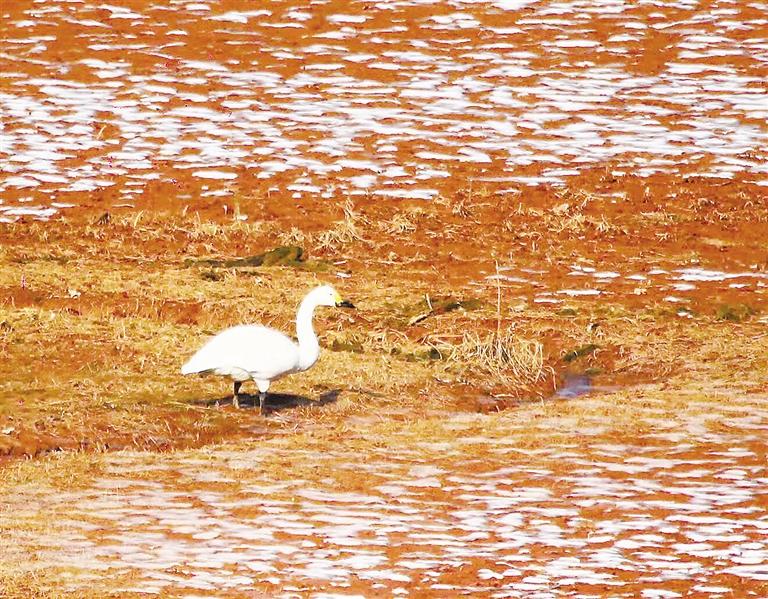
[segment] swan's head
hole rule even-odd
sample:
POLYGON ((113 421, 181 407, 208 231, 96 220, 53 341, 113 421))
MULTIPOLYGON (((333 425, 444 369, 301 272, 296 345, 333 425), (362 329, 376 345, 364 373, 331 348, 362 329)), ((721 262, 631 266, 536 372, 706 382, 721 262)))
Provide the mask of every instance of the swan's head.
POLYGON ((340 294, 332 287, 328 285, 324 285, 315 289, 312 293, 315 297, 316 305, 324 306, 337 307, 354 308, 354 306, 351 302, 344 300, 340 294))

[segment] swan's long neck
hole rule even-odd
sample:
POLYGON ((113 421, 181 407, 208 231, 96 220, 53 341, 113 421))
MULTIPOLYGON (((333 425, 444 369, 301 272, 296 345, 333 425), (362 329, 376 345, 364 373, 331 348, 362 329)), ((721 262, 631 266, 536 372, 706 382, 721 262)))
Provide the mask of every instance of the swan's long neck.
POLYGON ((314 297, 310 293, 302 302, 298 310, 296 321, 298 343, 299 347, 299 362, 298 366, 300 370, 305 370, 311 367, 317 360, 319 356, 319 344, 312 324, 313 312, 317 305, 314 297))

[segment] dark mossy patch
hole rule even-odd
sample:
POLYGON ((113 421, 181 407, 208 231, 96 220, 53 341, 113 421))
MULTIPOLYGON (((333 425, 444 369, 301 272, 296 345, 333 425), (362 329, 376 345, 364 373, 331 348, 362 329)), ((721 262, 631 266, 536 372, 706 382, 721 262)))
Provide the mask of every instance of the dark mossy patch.
POLYGON ((238 268, 268 266, 284 265, 289 266, 294 266, 298 263, 303 262, 303 248, 296 246, 279 246, 261 254, 226 260, 213 259, 193 260, 187 260, 186 265, 203 265, 218 268, 238 268))
POLYGON ((294 264, 295 267, 304 271, 316 273, 323 273, 327 272, 331 270, 333 266, 330 262, 319 260, 312 260, 308 261, 304 261, 294 264))
POLYGON ((575 308, 566 307, 561 309, 556 312, 557 315, 560 316, 570 317, 577 316, 578 312, 575 308))
POLYGON ((390 355, 397 357, 407 362, 421 362, 445 360, 450 357, 451 351, 449 348, 445 348, 439 349, 435 347, 432 347, 427 350, 412 352, 404 352, 399 348, 392 348, 390 351, 390 355))
POLYGON ((718 320, 723 320, 733 322, 742 322, 757 314, 757 310, 746 304, 740 303, 738 304, 723 304, 717 307, 715 315, 718 320))
POLYGON ((304 262, 303 249, 297 246, 280 246, 268 251, 261 255, 262 261, 262 266, 293 265, 300 262, 304 262))
POLYGON ((52 253, 42 253, 36 255, 18 256, 11 258, 10 262, 17 264, 32 264, 36 262, 52 262, 61 265, 65 265, 72 261, 73 257, 69 255, 63 255, 52 253))
POLYGON ((336 339, 331 344, 329 348, 331 351, 338 352, 364 353, 364 349, 362 343, 353 339, 347 340, 340 340, 336 339))
POLYGON ((447 359, 449 353, 445 350, 441 351, 434 347, 427 350, 410 353, 400 354, 407 362, 418 362, 435 361, 447 359))
POLYGON ((564 354, 562 358, 562 361, 569 363, 586 356, 594 354, 599 348, 599 346, 595 344, 585 344, 569 351, 564 354))
MULTIPOLYGON (((185 266, 207 266, 213 268, 231 268, 238 269, 262 267, 283 266, 292 267, 311 272, 326 272, 331 268, 331 264, 324 261, 309 261, 305 258, 303 248, 296 246, 279 246, 261 254, 231 259, 209 259, 195 260, 189 259, 185 261, 185 266)), ((221 280, 219 279, 206 279, 210 280, 221 280)))
POLYGON ((203 280, 216 282, 220 281, 224 279, 224 274, 216 270, 212 269, 203 271, 202 271, 200 275, 203 280))

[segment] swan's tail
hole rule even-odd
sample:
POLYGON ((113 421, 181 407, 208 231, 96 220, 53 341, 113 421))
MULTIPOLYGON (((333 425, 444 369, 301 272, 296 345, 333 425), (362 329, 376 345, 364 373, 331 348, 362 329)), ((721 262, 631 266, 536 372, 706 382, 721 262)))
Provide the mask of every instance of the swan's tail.
POLYGON ((192 374, 195 372, 194 368, 191 363, 191 361, 186 362, 181 368, 181 374, 183 375, 187 375, 192 374))

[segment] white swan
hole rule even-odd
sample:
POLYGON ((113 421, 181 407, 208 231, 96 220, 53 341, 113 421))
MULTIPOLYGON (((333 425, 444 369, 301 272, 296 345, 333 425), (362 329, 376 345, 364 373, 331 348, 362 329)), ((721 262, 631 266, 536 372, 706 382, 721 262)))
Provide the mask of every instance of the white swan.
POLYGON ((239 393, 242 383, 250 379, 255 381, 260 392, 259 403, 261 412, 271 381, 292 373, 308 370, 319 358, 319 344, 312 325, 313 311, 319 306, 354 307, 350 302, 344 301, 332 287, 326 285, 318 287, 309 292, 301 303, 296 318, 297 344, 286 335, 274 329, 257 325, 239 325, 222 331, 209 341, 181 367, 182 375, 197 374, 212 374, 231 377, 234 381, 233 405, 239 409, 239 393))

